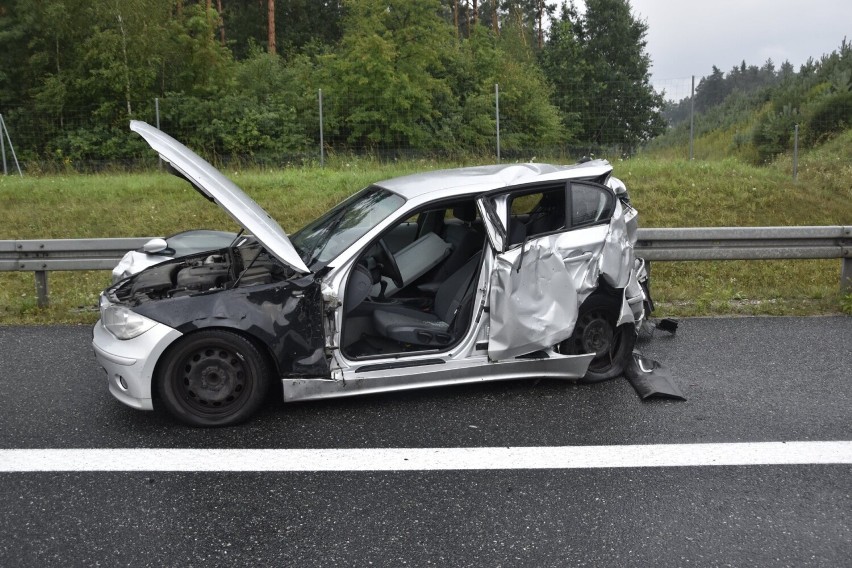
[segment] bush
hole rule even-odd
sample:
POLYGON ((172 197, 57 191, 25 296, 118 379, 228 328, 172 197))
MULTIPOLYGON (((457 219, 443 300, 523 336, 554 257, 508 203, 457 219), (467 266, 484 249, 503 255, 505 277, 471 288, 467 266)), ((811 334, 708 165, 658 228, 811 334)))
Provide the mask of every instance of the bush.
POLYGON ((761 116, 754 128, 752 135, 752 142, 757 152, 757 162, 762 164, 772 161, 775 157, 791 148, 791 139, 795 125, 799 120, 799 115, 797 111, 787 106, 781 112, 775 113, 769 112, 761 116))
POLYGON ((846 91, 828 96, 815 105, 805 127, 805 142, 812 146, 823 142, 832 135, 839 133, 852 126, 852 91, 846 91))

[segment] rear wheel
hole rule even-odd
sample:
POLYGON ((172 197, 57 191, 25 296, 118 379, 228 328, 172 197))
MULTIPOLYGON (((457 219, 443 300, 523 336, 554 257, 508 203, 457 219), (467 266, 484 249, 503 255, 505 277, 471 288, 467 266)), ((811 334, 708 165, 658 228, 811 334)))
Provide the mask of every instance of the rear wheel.
POLYGON ((159 394, 167 410, 178 419, 192 426, 223 426, 236 424, 250 417, 257 409, 263 400, 269 388, 269 368, 266 359, 253 343, 241 335, 223 330, 204 330, 187 336, 168 353, 158 381, 159 394))
POLYGON ((577 322, 571 337, 560 344, 560 352, 564 354, 579 354, 596 353, 583 379, 584 382, 597 382, 616 377, 622 373, 632 353, 636 339, 635 326, 631 323, 616 327, 620 311, 620 297, 601 294, 596 294, 589 297, 580 307, 577 322))

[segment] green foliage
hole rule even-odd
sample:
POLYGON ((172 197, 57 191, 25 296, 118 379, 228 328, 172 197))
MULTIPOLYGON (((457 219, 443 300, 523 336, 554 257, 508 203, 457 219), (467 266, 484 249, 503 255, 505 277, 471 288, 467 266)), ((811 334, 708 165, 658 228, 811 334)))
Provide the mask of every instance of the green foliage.
POLYGON ((665 125, 660 113, 663 103, 662 96, 656 93, 650 83, 650 59, 645 50, 648 25, 632 16, 629 0, 586 0, 586 11, 582 24, 581 42, 591 81, 585 86, 590 110, 582 115, 583 129, 581 137, 604 145, 620 145, 631 153, 637 145, 663 132, 665 125))
POLYGON ((777 155, 782 153, 789 147, 795 125, 799 122, 798 112, 786 105, 780 112, 767 112, 759 118, 752 135, 752 143, 757 152, 758 163, 765 163, 771 161, 777 155))
POLYGON ((848 293, 843 296, 841 300, 841 312, 847 315, 852 316, 852 293, 848 293))
POLYGON ((402 0, 388 2, 371 0, 350 3, 341 50, 329 58, 330 74, 337 79, 329 90, 338 103, 338 111, 347 109, 341 123, 340 135, 349 143, 358 145, 395 147, 405 145, 420 148, 427 144, 438 127, 440 117, 433 102, 446 93, 446 85, 435 77, 442 69, 440 55, 452 41, 451 31, 437 15, 438 1, 409 2, 402 0))
POLYGON ((824 141, 830 136, 852 127, 852 91, 834 93, 826 97, 815 104, 808 119, 805 131, 805 139, 808 144, 815 145, 824 141))
POLYGON ((223 2, 221 15, 202 2, 163 0, 42 0, 7 0, 0 8, 0 109, 22 142, 17 148, 28 169, 86 169, 133 161, 145 147, 126 131, 128 119, 155 120, 154 101, 159 98, 161 128, 215 159, 245 158, 260 163, 282 163, 316 154, 319 144, 318 88, 324 92, 324 141, 328 150, 373 152, 386 157, 413 151, 451 156, 493 152, 496 143, 495 84, 500 86, 501 148, 508 157, 525 157, 570 146, 617 145, 628 151, 657 131, 659 98, 649 87, 644 39, 648 26, 631 18, 628 0, 594 0, 582 19, 568 6, 552 25, 546 46, 540 42, 554 6, 537 0, 479 2, 477 16, 462 2, 459 24, 454 24, 453 5, 445 0, 294 0, 276 3, 278 54, 267 54, 265 2, 223 2))
POLYGON ((552 101, 559 111, 567 142, 574 142, 582 126, 582 119, 590 104, 584 88, 590 67, 583 57, 577 28, 574 23, 578 17, 575 11, 563 4, 559 19, 552 21, 548 40, 540 54, 540 61, 543 72, 549 79, 553 87, 552 101))
MULTIPOLYGON (((849 94, 852 84, 852 46, 845 39, 838 49, 816 61, 811 58, 796 73, 789 62, 784 62, 777 72, 771 60, 761 67, 741 65, 734 67, 726 76, 714 66, 711 76, 702 78, 696 90, 695 155, 700 158, 735 156, 756 164, 767 164, 792 151, 795 124, 800 124, 800 149, 811 149, 850 128, 852 124, 852 111, 849 94)), ((669 130, 648 145, 647 151, 659 155, 672 155, 678 148, 682 155, 688 144, 689 128, 688 118, 689 98, 676 103, 668 103, 666 114, 672 122, 669 130)))
POLYGON ((597 147, 617 147, 621 153, 632 154, 637 147, 663 131, 665 124, 660 114, 663 100, 650 84, 650 59, 645 50, 648 25, 632 16, 628 0, 588 0, 584 16, 580 16, 573 6, 563 5, 558 18, 552 22, 548 40, 540 55, 540 65, 554 87, 554 102, 560 112, 562 122, 570 142, 578 142, 590 149, 597 147))
POLYGON ((535 56, 524 36, 525 31, 517 26, 509 25, 503 28, 498 44, 494 80, 500 87, 501 145, 510 154, 526 150, 544 149, 559 145, 566 140, 559 111, 550 101, 552 90, 540 68, 535 63, 535 56))

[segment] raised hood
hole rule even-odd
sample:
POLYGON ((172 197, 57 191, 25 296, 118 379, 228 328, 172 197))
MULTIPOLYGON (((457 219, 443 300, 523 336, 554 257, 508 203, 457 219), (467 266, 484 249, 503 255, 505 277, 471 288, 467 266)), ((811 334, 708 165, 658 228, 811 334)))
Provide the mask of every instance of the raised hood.
POLYGON ((130 121, 130 129, 143 137, 146 141, 176 172, 187 180, 203 195, 220 206, 236 221, 250 233, 256 237, 269 253, 298 272, 305 273, 310 272, 291 243, 286 233, 274 219, 234 183, 206 161, 175 139, 143 121, 130 121))

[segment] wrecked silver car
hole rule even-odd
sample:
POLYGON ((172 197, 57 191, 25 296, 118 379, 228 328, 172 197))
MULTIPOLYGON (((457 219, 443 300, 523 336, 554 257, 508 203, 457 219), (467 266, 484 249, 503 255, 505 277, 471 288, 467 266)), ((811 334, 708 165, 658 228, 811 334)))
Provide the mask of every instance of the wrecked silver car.
POLYGON ((281 381, 285 401, 308 400, 477 381, 521 378, 602 379, 620 374, 630 358, 638 330, 650 306, 642 260, 633 258, 638 218, 623 183, 611 175, 613 166, 601 159, 575 165, 513 164, 434 171, 380 182, 363 189, 289 237, 272 218, 225 176, 177 141, 146 123, 135 121, 130 126, 156 150, 169 168, 226 211, 253 236, 216 251, 194 254, 157 264, 111 286, 102 293, 93 343, 97 359, 107 372, 110 392, 122 402, 139 409, 153 409, 155 400, 181 421, 197 426, 231 425, 246 419, 257 409, 275 379, 281 381))

